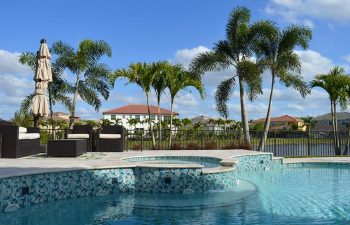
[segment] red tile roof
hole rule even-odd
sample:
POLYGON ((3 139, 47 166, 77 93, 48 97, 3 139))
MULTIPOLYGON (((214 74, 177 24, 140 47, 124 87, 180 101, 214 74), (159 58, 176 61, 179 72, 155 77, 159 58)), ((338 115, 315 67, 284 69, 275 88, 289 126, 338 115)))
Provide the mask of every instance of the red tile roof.
MULTIPOLYGON (((148 112, 147 105, 129 105, 125 106, 109 110, 108 110, 102 113, 104 114, 148 114, 148 112)), ((151 105, 150 104, 150 108, 151 114, 158 115, 158 107, 151 105)), ((172 113, 170 112, 172 111, 161 108, 160 109, 161 115, 169 115, 172 113)), ((179 115, 177 112, 173 112, 173 115, 179 115)))
MULTIPOLYGON (((303 120, 298 118, 287 115, 282 115, 284 116, 276 117, 271 118, 271 122, 303 122, 303 120)), ((252 123, 261 123, 265 122, 265 118, 263 118, 256 120, 252 121, 252 123)))

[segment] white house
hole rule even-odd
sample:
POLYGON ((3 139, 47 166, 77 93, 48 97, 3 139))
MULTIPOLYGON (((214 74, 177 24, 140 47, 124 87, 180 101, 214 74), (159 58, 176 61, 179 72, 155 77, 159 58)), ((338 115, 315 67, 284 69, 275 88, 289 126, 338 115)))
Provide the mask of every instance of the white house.
MULTIPOLYGON (((125 128, 129 130, 138 129, 143 129, 145 130, 150 129, 148 123, 139 123, 135 126, 131 126, 127 121, 132 118, 138 119, 142 122, 148 118, 148 110, 147 105, 136 104, 131 104, 133 105, 128 105, 103 112, 103 118, 113 121, 120 119, 121 123, 125 128)), ((159 114, 161 121, 170 120, 171 111, 166 109, 160 108, 160 112, 158 112, 158 107, 151 105, 150 106, 151 118, 155 123, 159 123, 159 114)), ((173 112, 174 118, 179 116, 178 112, 173 112)))

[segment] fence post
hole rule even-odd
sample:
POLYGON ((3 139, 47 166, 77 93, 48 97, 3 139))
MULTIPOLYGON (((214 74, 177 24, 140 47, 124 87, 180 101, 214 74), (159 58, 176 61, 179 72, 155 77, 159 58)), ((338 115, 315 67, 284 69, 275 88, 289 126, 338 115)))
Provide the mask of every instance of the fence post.
POLYGON ((141 133, 141 151, 143 151, 144 144, 143 133, 141 133))
POLYGON ((277 134, 276 136, 276 130, 274 130, 274 142, 273 151, 273 155, 276 156, 277 142, 276 138, 277 134))
POLYGON ((307 135, 308 139, 307 137, 308 144, 308 148, 307 146, 308 150, 307 148, 308 152, 308 156, 312 155, 311 154, 311 150, 310 147, 311 149, 310 142, 310 138, 311 134, 310 136, 311 132, 309 131, 308 131, 307 135))

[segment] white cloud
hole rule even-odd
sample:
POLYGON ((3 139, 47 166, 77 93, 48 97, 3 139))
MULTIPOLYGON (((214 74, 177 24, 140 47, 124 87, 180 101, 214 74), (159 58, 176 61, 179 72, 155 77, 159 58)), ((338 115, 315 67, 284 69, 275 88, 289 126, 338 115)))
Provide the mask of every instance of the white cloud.
POLYGON ((350 63, 350 54, 345 56, 342 58, 348 63, 350 63))
POLYGON ((24 76, 33 75, 33 73, 29 67, 21 64, 18 60, 19 60, 20 53, 16 52, 9 52, 5 50, 0 50, 0 74, 2 75, 7 74, 11 74, 19 76, 24 76))
POLYGON ((299 22, 309 25, 313 26, 312 22, 309 18, 314 18, 325 19, 338 22, 350 22, 350 0, 271 0, 265 10, 268 14, 276 14, 281 16, 287 21, 292 23, 299 22))
MULTIPOLYGON (((194 58, 199 54, 208 51, 210 51, 210 49, 204 46, 200 46, 190 49, 181 49, 176 52, 173 60, 169 60, 174 63, 179 63, 183 65, 184 67, 188 68, 194 58)), ((224 71, 222 71, 208 72, 203 75, 203 80, 202 80, 205 86, 210 86, 215 87, 222 81, 231 77, 235 74, 235 72, 233 68, 231 68, 224 71)))
POLYGON ((314 77, 316 75, 320 73, 325 73, 327 72, 334 66, 332 60, 324 56, 323 56, 318 52, 311 50, 307 50, 303 51, 295 51, 296 53, 300 58, 300 59, 302 66, 302 75, 306 81, 311 81, 314 77))
POLYGON ((176 51, 174 60, 170 60, 175 63, 179 63, 183 65, 184 67, 188 68, 193 58, 199 54, 211 50, 206 47, 202 46, 200 46, 190 49, 181 49, 177 51, 176 51))

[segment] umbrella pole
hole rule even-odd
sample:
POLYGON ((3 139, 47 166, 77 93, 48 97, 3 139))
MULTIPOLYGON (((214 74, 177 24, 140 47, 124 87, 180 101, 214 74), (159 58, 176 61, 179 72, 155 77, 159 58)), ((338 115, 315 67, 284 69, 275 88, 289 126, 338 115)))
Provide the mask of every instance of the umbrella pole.
POLYGON ((39 120, 39 116, 35 115, 33 116, 34 120, 34 128, 38 128, 39 120))

